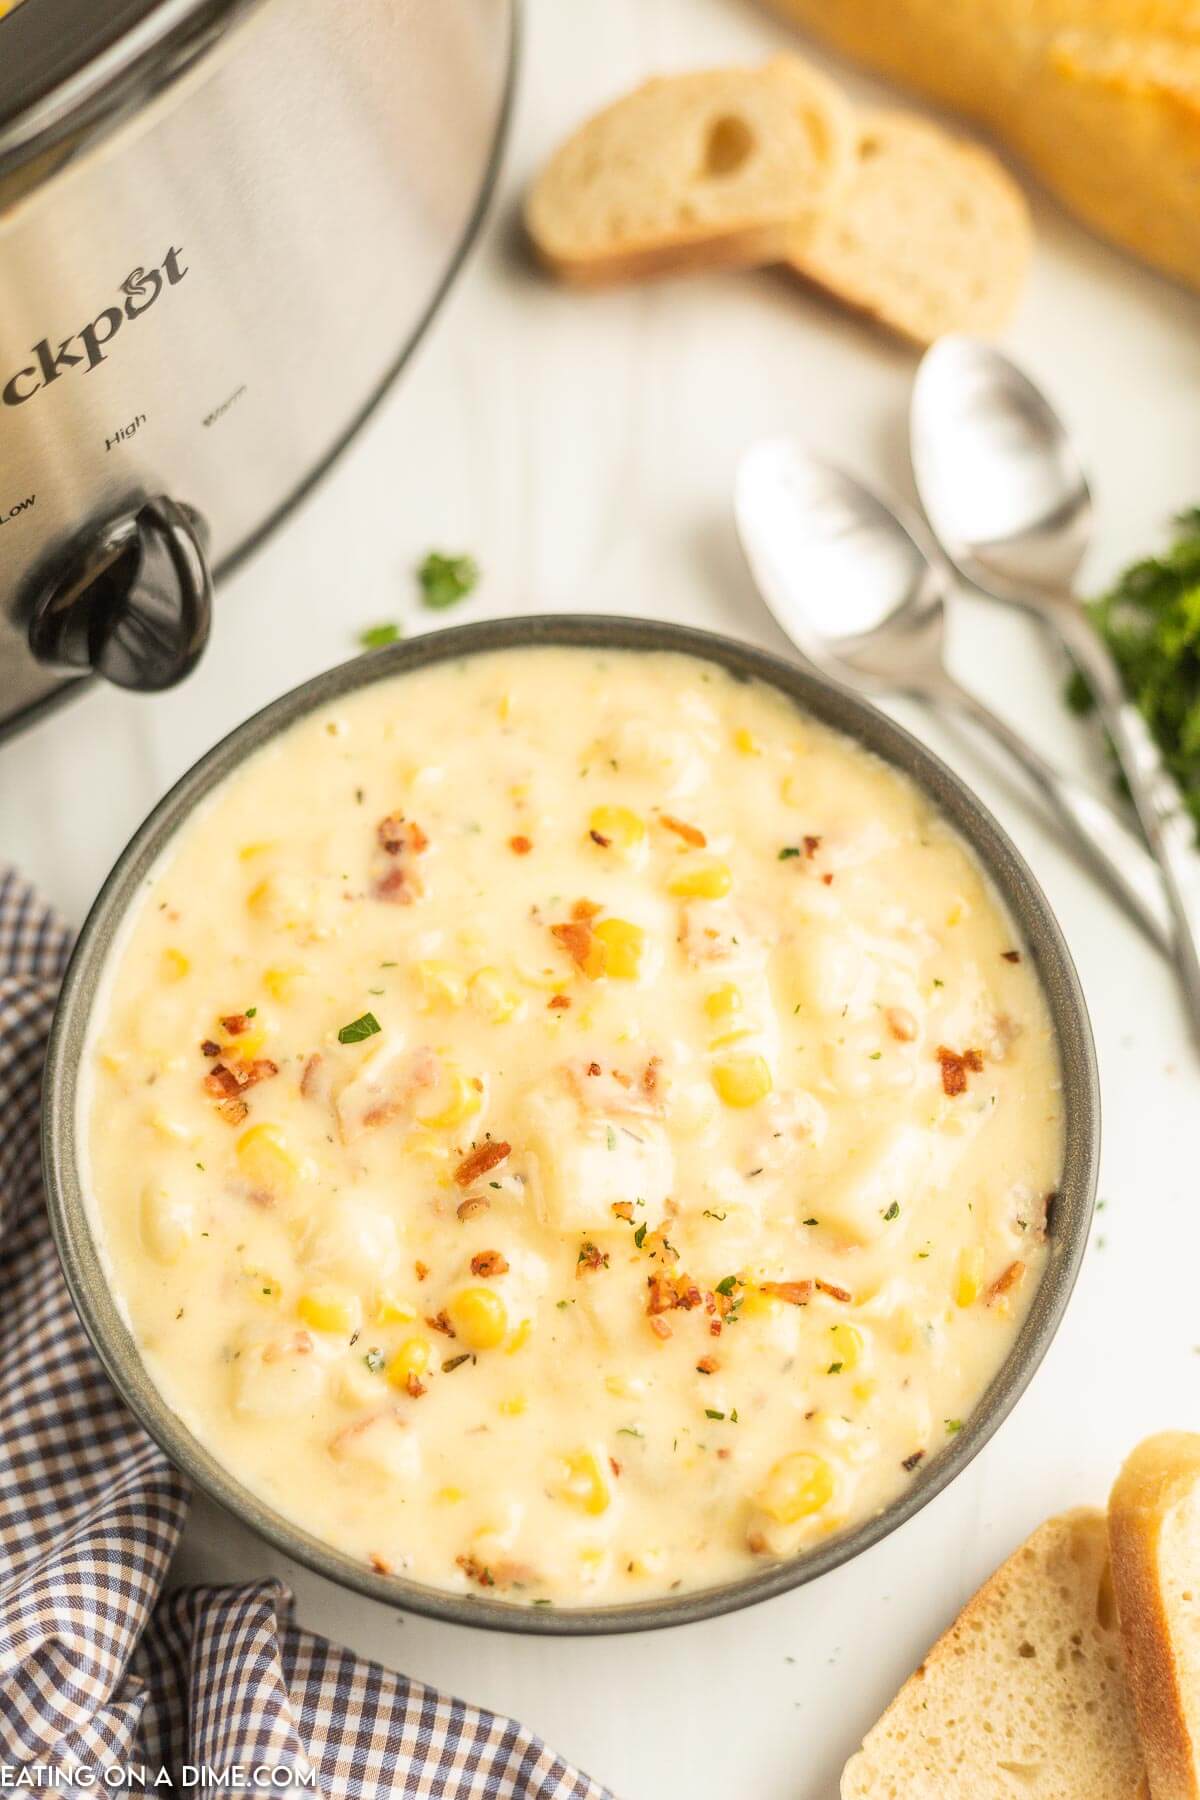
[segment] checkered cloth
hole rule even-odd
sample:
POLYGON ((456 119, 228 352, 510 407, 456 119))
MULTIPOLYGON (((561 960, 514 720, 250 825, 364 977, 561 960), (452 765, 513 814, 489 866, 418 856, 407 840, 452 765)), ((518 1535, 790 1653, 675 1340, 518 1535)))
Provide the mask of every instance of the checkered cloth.
POLYGON ((69 949, 69 932, 13 874, 0 871, 0 1763, 50 1788, 90 1771, 93 1792, 104 1792, 98 1771, 134 1765, 183 1785, 190 1768, 287 1770, 336 1800, 392 1794, 423 1800, 612 1800, 517 1723, 474 1709, 368 1662, 297 1627, 286 1588, 272 1580, 241 1588, 194 1588, 159 1597, 188 1509, 187 1485, 126 1411, 106 1380, 69 1302, 45 1219, 37 1146, 39 1086, 50 1016, 69 949))

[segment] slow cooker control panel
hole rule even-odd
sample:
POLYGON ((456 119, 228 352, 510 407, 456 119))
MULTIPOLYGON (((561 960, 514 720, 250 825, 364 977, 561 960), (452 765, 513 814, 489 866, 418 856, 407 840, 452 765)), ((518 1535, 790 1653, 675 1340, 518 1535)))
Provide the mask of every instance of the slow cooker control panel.
POLYGON ((155 692, 174 685, 193 669, 207 642, 211 621, 212 587, 205 554, 206 528, 196 511, 162 495, 112 519, 74 550, 34 602, 28 629, 29 648, 38 661, 63 673, 98 673, 120 687, 155 692))

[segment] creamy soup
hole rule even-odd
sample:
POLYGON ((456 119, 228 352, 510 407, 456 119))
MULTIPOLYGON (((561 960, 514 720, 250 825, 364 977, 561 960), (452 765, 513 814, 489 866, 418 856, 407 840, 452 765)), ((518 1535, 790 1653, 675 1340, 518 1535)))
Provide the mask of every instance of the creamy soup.
POLYGON ((1043 1266, 1046 1203, 1061 1173, 1060 1070, 1045 1001, 1012 924, 969 851, 908 780, 781 697, 691 658, 550 648, 481 656, 382 681, 307 718, 248 760, 180 834, 146 886, 114 954, 87 1057, 88 1186, 115 1289, 152 1376, 187 1427, 246 1485, 309 1532, 378 1570, 526 1604, 619 1603, 722 1582, 808 1547, 892 1502, 965 1421, 1011 1345, 1043 1266))

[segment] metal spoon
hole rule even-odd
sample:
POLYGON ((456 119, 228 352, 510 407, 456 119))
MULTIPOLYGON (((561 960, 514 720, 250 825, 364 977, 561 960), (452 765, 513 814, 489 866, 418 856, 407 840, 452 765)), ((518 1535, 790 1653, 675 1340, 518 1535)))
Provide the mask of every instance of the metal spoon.
POLYGON ((1200 1035, 1200 873, 1193 823, 1141 714, 1126 695, 1119 670, 1072 587, 1090 533, 1091 501, 1087 481, 1063 424, 1038 388, 994 347, 977 339, 946 337, 924 357, 914 389, 911 417, 912 458, 922 502, 937 539, 960 572, 985 592, 1034 612, 1054 628, 1088 683, 1123 770, 1146 837, 1159 868, 1172 922, 1173 957, 1179 970, 1194 1030, 1200 1035))
POLYGON ((1171 932, 1157 873, 1144 847, 1091 788, 1057 771, 1008 724, 950 674, 943 660, 946 567, 922 544, 915 524, 903 519, 855 478, 812 456, 789 438, 756 443, 742 458, 735 485, 735 513, 742 546, 762 596, 793 643, 812 664, 846 686, 871 694, 888 690, 955 707, 999 741, 1028 774, 1086 856, 1156 944, 1168 949, 1171 932))

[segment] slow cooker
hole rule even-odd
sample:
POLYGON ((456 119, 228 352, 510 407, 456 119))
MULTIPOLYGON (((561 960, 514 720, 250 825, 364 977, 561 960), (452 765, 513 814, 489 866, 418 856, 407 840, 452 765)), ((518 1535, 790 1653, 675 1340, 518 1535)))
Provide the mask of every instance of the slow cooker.
POLYGON ((213 581, 280 519, 348 440, 405 360, 457 267, 485 206, 507 119, 515 52, 515 0, 179 0, 24 0, 9 12, 0 0, 0 706, 0 732, 12 728, 91 673, 142 691, 167 688, 195 667, 207 637, 213 581))

